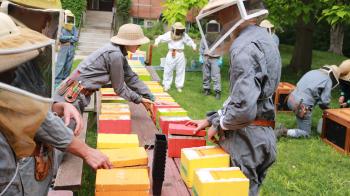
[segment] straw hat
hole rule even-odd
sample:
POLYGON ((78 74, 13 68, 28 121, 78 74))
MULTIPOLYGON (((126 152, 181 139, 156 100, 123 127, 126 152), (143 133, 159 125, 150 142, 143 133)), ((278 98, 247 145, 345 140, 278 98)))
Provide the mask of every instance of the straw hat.
POLYGON ((146 37, 144 35, 143 31, 139 25, 128 23, 130 24, 125 24, 120 27, 118 31, 117 35, 111 38, 111 42, 115 43, 116 44, 130 46, 135 46, 145 44, 150 42, 150 40, 146 37))
POLYGON ((345 60, 339 65, 340 73, 341 71, 341 75, 340 79, 343 80, 350 81, 350 59, 346 60, 345 60))
POLYGON ((0 13, 0 72, 4 71, 29 60, 37 56, 39 53, 36 49, 52 44, 52 40, 51 40, 43 35, 30 29, 16 26, 15 24, 9 16, 3 13, 0 13))
POLYGON ((321 68, 319 69, 324 72, 329 73, 329 70, 332 71, 333 74, 336 80, 339 80, 340 74, 341 73, 339 67, 335 65, 326 65, 321 68))
POLYGON ((270 21, 265 19, 265 20, 262 21, 259 26, 261 27, 271 29, 269 28, 274 28, 274 26, 270 21))

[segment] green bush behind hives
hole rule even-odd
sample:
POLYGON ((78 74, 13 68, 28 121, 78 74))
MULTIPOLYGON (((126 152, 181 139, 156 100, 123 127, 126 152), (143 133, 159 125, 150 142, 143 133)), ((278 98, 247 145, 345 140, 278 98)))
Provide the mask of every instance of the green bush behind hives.
POLYGON ((76 20, 76 26, 77 28, 80 24, 80 21, 82 14, 86 9, 87 1, 85 0, 61 0, 62 5, 63 9, 67 9, 71 11, 75 16, 76 20))

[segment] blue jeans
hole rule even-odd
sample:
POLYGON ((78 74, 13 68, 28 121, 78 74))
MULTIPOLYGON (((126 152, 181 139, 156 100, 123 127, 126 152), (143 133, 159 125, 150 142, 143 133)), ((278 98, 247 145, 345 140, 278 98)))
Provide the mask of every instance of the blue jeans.
MULTIPOLYGON (((288 136, 297 138, 302 137, 307 137, 309 136, 311 132, 312 118, 312 111, 307 111, 303 118, 300 118, 300 117, 296 115, 297 125, 297 129, 289 129, 287 133, 288 136)), ((294 103, 291 102, 289 98, 287 103, 289 108, 293 110, 294 106, 294 103)))
POLYGON ((56 87, 64 80, 70 75, 71 70, 74 58, 74 45, 66 46, 67 45, 62 45, 58 55, 55 71, 55 85, 56 87))

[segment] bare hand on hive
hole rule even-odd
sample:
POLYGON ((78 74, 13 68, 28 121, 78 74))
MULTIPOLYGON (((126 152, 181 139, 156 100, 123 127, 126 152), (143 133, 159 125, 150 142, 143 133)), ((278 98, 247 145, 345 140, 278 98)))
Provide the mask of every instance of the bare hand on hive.
POLYGON ((149 113, 150 111, 150 115, 153 116, 153 103, 152 101, 148 99, 142 98, 142 101, 141 102, 144 106, 149 113))
POLYGON ((189 121, 184 125, 189 126, 195 126, 196 128, 193 133, 194 134, 195 134, 199 131, 204 129, 210 126, 210 124, 208 120, 206 119, 202 119, 204 120, 191 120, 189 121))

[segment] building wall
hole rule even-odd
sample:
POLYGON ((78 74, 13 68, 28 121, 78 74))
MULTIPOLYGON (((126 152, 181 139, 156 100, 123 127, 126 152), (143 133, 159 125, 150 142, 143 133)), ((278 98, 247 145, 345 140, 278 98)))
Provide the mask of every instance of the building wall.
POLYGON ((155 20, 159 19, 161 13, 163 9, 163 8, 160 4, 164 2, 164 0, 132 0, 132 5, 130 15, 134 18, 139 18, 146 19, 155 20))

